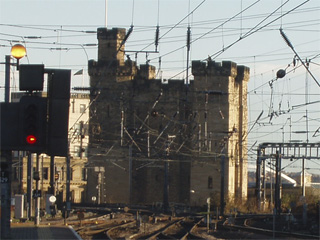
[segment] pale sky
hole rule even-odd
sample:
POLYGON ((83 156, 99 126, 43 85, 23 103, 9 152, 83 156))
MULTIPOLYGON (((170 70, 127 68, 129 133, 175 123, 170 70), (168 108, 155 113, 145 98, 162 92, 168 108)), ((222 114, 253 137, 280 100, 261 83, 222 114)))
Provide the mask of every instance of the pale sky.
MULTIPOLYGON (((141 50, 156 51, 154 42, 157 25, 160 30, 158 53, 137 54, 137 64, 144 64, 147 60, 159 70, 159 58, 161 57, 161 72, 163 78, 185 79, 187 52, 186 43, 187 27, 191 28, 191 60, 203 60, 210 56, 217 62, 230 60, 249 67, 251 72, 248 97, 249 117, 249 129, 253 126, 248 138, 248 148, 256 149, 259 143, 275 141, 279 142, 298 141, 320 142, 320 132, 316 132, 320 125, 320 88, 316 82, 320 83, 320 0, 146 0, 108 0, 107 28, 120 27, 128 29, 133 24, 133 31, 126 43, 126 50, 137 51, 141 50), (316 80, 311 77, 299 61, 293 66, 294 53, 285 42, 278 31, 281 27, 301 59, 310 61, 309 68, 316 80), (276 72, 280 69, 286 69, 287 74, 284 78, 275 80, 276 72), (261 118, 253 125, 262 111, 261 118)), ((106 21, 105 0, 0 0, 0 62, 3 63, 6 55, 10 54, 11 46, 19 42, 26 46, 28 56, 22 59, 20 63, 43 63, 48 68, 60 68, 71 69, 73 73, 81 69, 85 70, 85 76, 72 76, 72 86, 88 86, 87 63, 89 59, 97 59, 97 40, 95 31, 99 27, 105 27, 106 21)), ((0 100, 4 99, 4 65, 0 63, 0 100)), ((11 91, 18 90, 18 73, 12 67, 11 76, 11 91)), ((249 151, 249 162, 255 164, 255 152, 249 151)), ((314 170, 320 172, 320 162, 311 164, 314 170)), ((287 171, 299 171, 299 166, 293 167, 287 171)), ((136 59, 133 53, 130 58, 136 59)))

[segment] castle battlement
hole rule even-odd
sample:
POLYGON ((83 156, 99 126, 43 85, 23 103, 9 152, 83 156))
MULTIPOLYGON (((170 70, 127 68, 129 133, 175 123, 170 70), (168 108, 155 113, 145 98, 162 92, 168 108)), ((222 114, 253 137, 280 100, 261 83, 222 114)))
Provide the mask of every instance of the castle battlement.
POLYGON ((240 65, 237 68, 237 75, 236 80, 239 81, 244 81, 248 82, 250 77, 250 68, 246 66, 240 65))
POLYGON ((110 29, 104 28, 98 28, 97 33, 97 38, 98 40, 107 39, 113 40, 116 39, 124 39, 124 38, 126 34, 126 29, 122 28, 114 28, 110 29))
POLYGON ((110 29, 104 28, 99 28, 97 32, 98 46, 98 61, 90 60, 88 63, 88 71, 90 76, 108 76, 108 82, 113 81, 119 82, 130 81, 137 77, 145 79, 155 79, 155 67, 148 64, 143 64, 138 67, 135 61, 133 61, 129 58, 125 60, 125 47, 124 40, 126 37, 126 29, 120 28, 114 28, 110 29))
POLYGON ((237 64, 231 61, 227 61, 217 62, 210 60, 206 62, 205 62, 198 60, 196 61, 192 61, 192 74, 195 76, 206 76, 204 75, 211 76, 229 76, 235 78, 237 75, 238 68, 237 64))

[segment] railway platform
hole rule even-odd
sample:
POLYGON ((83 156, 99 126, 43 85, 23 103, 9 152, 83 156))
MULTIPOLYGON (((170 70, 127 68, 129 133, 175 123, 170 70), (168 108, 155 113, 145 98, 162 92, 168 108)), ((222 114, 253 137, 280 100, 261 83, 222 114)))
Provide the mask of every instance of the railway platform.
POLYGON ((71 226, 66 226, 62 224, 48 225, 41 224, 38 226, 33 225, 35 224, 15 224, 11 226, 11 239, 19 240, 26 239, 47 239, 54 240, 58 239, 62 240, 63 239, 67 239, 82 240, 82 239, 74 230, 71 226))

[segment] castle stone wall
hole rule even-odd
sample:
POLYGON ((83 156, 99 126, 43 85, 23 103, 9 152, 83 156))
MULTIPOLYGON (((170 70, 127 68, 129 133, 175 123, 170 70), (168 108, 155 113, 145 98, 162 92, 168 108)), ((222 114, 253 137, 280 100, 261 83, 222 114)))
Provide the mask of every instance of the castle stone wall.
POLYGON ((226 197, 245 199, 247 186, 246 154, 247 106, 246 94, 249 69, 230 61, 219 63, 212 61, 193 61, 192 66, 193 81, 187 86, 183 80, 170 80, 165 84, 155 78, 155 67, 148 65, 138 66, 130 60, 124 60, 123 52, 118 50, 125 35, 123 29, 98 29, 99 46, 98 61, 89 61, 89 70, 91 87, 90 128, 90 151, 92 163, 105 166, 103 197, 101 202, 150 204, 163 201, 166 163, 168 164, 168 201, 200 206, 206 204, 206 198, 211 197, 218 205, 221 187, 224 183, 226 197))

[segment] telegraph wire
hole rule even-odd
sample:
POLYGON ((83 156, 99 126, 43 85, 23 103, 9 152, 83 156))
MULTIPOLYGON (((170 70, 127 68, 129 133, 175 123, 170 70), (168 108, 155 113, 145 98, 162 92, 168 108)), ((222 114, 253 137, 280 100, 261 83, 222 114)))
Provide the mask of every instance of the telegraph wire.
MULTIPOLYGON (((61 25, 38 24, 16 24, 0 23, 0 26, 10 27, 25 28, 48 31, 57 31, 60 29, 61 25)), ((96 29, 100 26, 98 25, 87 25, 83 24, 79 25, 69 24, 64 24, 63 26, 64 28, 63 31, 68 32, 72 32, 87 33, 96 34, 96 29), (92 28, 95 30, 81 30, 67 29, 64 27, 70 28, 92 28)), ((319 11, 319 7, 315 7, 313 8, 307 8, 299 9, 292 14, 308 13, 312 12, 319 11)), ((212 19, 214 20, 209 20, 194 22, 194 26, 198 25, 203 26, 203 25, 215 23, 224 20, 222 19, 212 19)), ((262 13, 258 14, 246 16, 242 16, 242 18, 242 20, 248 20, 262 17, 266 15, 267 14, 262 13)), ((153 27, 148 26, 141 26, 141 28, 146 28, 144 29, 148 31, 153 27)), ((163 25, 162 28, 170 28, 174 25, 163 25)), ((117 25, 114 27, 127 27, 125 26, 117 25)), ((236 18, 233 20, 237 20, 241 19, 241 18, 236 18)), ((181 23, 178 25, 183 26, 184 23, 181 23)), ((287 23, 285 24, 289 24, 291 23, 287 23)))
MULTIPOLYGON (((187 37, 186 45, 187 51, 187 58, 186 62, 187 60, 186 71, 186 81, 185 83, 188 87, 190 83, 189 82, 189 71, 188 73, 189 69, 190 53, 191 39, 191 35, 190 18, 190 14, 188 14, 188 20, 187 37)), ((190 0, 189 0, 189 4, 188 9, 189 7, 188 11, 190 12, 190 0)))
MULTIPOLYGON (((190 42, 190 44, 194 43, 194 42, 199 40, 200 39, 204 37, 213 31, 217 29, 221 26, 230 21, 240 14, 241 13, 237 13, 237 14, 230 18, 225 21, 216 27, 212 29, 208 32, 205 32, 207 33, 201 35, 201 36, 196 38, 190 42)), ((176 49, 162 55, 161 56, 163 57, 171 54, 184 48, 184 46, 183 46, 176 49)), ((256 2, 250 5, 250 6, 240 12, 243 12, 250 8, 260 1, 262 0, 257 0, 256 2)), ((182 71, 169 78, 170 79, 171 79, 177 76, 186 71, 187 70, 182 70, 182 71)), ((184 19, 179 22, 179 23, 185 19, 186 17, 184 19)), ((167 33, 162 36, 162 37, 168 33, 169 31, 167 33)), ((195 10, 191 11, 194 12, 195 10)), ((188 17, 189 13, 187 16, 188 17)))
MULTIPOLYGON (((251 32, 264 22, 270 17, 276 13, 279 9, 283 9, 281 8, 291 0, 287 0, 286 2, 281 4, 281 5, 268 15, 262 20, 258 23, 252 28, 251 29, 250 31, 246 32, 246 34, 240 37, 243 38, 241 37, 245 37, 252 34, 251 33, 251 32)), ((283 19, 282 18, 285 15, 281 14, 280 17, 282 17, 279 19, 283 19)))
MULTIPOLYGON (((155 50, 157 53, 158 49, 159 42, 160 28, 159 24, 160 14, 160 0, 158 0, 158 4, 157 19, 156 33, 155 36, 155 50)), ((161 58, 160 56, 159 60, 159 62, 161 58)), ((159 67, 161 66, 159 63, 159 67)), ((158 71, 160 71, 159 69, 158 71)))
POLYGON ((231 21, 244 12, 252 7, 256 4, 262 0, 257 0, 246 8, 240 11, 240 12, 229 18, 220 24, 209 31, 194 39, 191 43, 193 43, 199 40, 200 39, 201 39, 212 32, 221 27, 227 23, 231 21))
MULTIPOLYGON (((283 110, 279 109, 279 111, 272 111, 272 115, 277 117, 283 114, 291 113, 294 109, 296 113, 296 109, 301 107, 313 104, 316 104, 320 101, 315 101, 305 103, 297 105, 293 105, 289 107, 289 104, 287 110, 283 110)), ((303 95, 305 96, 307 94, 297 93, 280 93, 278 94, 282 96, 287 95, 303 95)), ((308 93, 309 96, 317 96, 317 94, 310 94, 308 93)), ((255 95, 257 94, 256 91, 257 88, 253 90, 253 91, 255 95)), ((252 92, 248 92, 248 95, 252 94, 252 92)), ((261 87, 260 85, 259 89, 261 87)), ((313 113, 315 113, 314 110, 313 113)), ((292 71, 295 69, 291 70, 292 71)), ((259 95, 261 95, 260 93, 259 95)))
MULTIPOLYGON (((86 30, 88 31, 82 30, 62 29, 60 29, 61 25, 26 25, 20 24, 22 25, 14 24, 0 24, 0 26, 4 26, 20 28, 32 29, 36 30, 49 31, 61 31, 68 32, 85 33, 90 33, 88 34, 96 33, 96 31, 92 31, 86 30), (51 26, 54 26, 54 28, 47 28, 51 26)), ((66 26, 70 26, 72 25, 63 25, 66 26)), ((82 28, 84 26, 78 26, 82 28)), ((72 26, 75 27, 73 24, 72 26)))
MULTIPOLYGON (((23 37, 26 39, 39 39, 52 38, 56 38, 56 36, 23 36, 10 34, 0 33, 0 35, 6 35, 19 38, 23 37)), ((167 39, 171 39, 170 38, 177 40, 178 37, 180 37, 182 42, 183 35, 179 36, 175 36, 165 38, 167 39)), ((76 37, 81 35, 63 35, 62 38, 71 37, 76 37)), ((297 22, 292 22, 287 24, 286 26, 287 26, 286 29, 291 29, 287 25, 300 23, 301 21, 297 22)), ((300 27, 311 26, 310 21, 307 22, 310 22, 306 25, 302 25, 298 27, 300 27)), ((299 31, 295 29, 299 26, 294 25, 295 31, 299 31)), ((11 41, 7 39, 6 39, 1 39, 4 41, 11 41)), ((150 39, 144 39, 144 41, 150 41, 150 39)), ((142 40, 137 40, 135 41, 140 43, 141 41, 142 40)), ((41 42, 29 42, 31 43, 35 43, 36 44, 41 42)), ((303 31, 311 31, 309 30, 300 30, 303 31)), ((226 28, 224 28, 224 32, 226 32, 226 28)), ((136 30, 134 31, 138 32, 137 29, 137 28, 135 28, 136 30)), ((231 30, 229 31, 235 31, 236 29, 231 30)), ((270 31, 276 29, 269 29, 270 31)), ((196 34, 193 36, 199 35, 201 34, 196 34)), ((134 41, 129 42, 131 43, 136 42, 134 41)), ((319 23, 315 23, 318 25, 319 25, 319 23)), ((236 35, 237 35, 237 33, 233 34, 236 35)), ((193 25, 195 25, 194 22, 193 25)), ((90 36, 88 35, 87 35, 88 37, 90 36)), ((12 41, 14 41, 14 40, 10 40, 12 41)), ((231 34, 230 36, 232 36, 231 34)))
MULTIPOLYGON (((167 30, 164 34, 159 37, 159 41, 160 40, 165 36, 179 25, 192 14, 207 0, 204 0, 199 4, 189 13, 177 23, 173 26, 168 29, 170 30, 167 30)), ((153 44, 154 43, 150 43, 150 44, 141 49, 140 51, 143 51, 144 50, 153 44)))
MULTIPOLYGON (((300 7, 309 1, 311 0, 306 0, 305 2, 299 5, 288 11, 284 14, 277 18, 262 26, 258 28, 257 28, 264 20, 258 24, 254 27, 249 30, 246 34, 242 36, 237 40, 230 44, 226 47, 223 47, 223 49, 209 56, 210 58, 214 58, 222 54, 223 53, 228 49, 240 41, 249 36, 257 32, 276 21, 277 20, 281 17, 282 17, 290 13, 296 9, 300 7), (254 31, 252 30, 255 29, 254 31)), ((246 11, 249 7, 250 8, 255 4, 259 2, 261 0, 258 0, 242 11, 246 11)), ((186 71, 187 70, 182 70, 182 71, 176 74, 172 77, 170 79, 175 77, 186 71)), ((267 18, 270 16, 280 8, 277 8, 277 9, 270 14, 269 14, 267 18)), ((193 41, 193 42, 200 39, 201 37, 198 38, 193 41)), ((230 21, 233 17, 231 18, 230 18, 226 21, 230 21)), ((234 16, 234 17, 239 14, 241 13, 239 13, 234 16)), ((212 31, 216 29, 215 27, 212 31)), ((205 33, 202 37, 206 35, 205 33)), ((289 0, 287 0, 288 3, 289 0)), ((211 31, 207 32, 208 33, 211 31)))
MULTIPOLYGON (((272 79, 255 88, 249 91, 248 94, 251 94, 256 92, 257 90, 258 89, 263 87, 267 85, 271 82, 275 82, 276 80, 280 80, 276 78, 272 78, 272 79)), ((294 68, 286 73, 287 74, 291 73, 292 72, 296 72, 294 71, 301 67, 302 66, 301 65, 294 67, 294 68)))
POLYGON ((278 17, 274 19, 262 26, 256 29, 256 27, 253 28, 240 38, 233 42, 223 49, 222 49, 211 55, 210 56, 211 58, 215 58, 225 52, 225 50, 229 49, 230 48, 237 43, 242 40, 248 37, 264 28, 269 25, 278 20, 284 16, 292 12, 303 5, 310 1, 311 0, 307 0, 302 3, 288 11, 279 17, 278 17), (254 32, 253 29, 255 29, 254 32))

